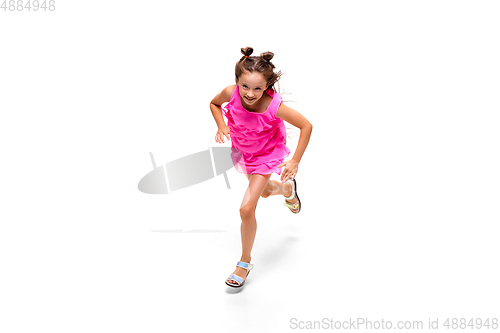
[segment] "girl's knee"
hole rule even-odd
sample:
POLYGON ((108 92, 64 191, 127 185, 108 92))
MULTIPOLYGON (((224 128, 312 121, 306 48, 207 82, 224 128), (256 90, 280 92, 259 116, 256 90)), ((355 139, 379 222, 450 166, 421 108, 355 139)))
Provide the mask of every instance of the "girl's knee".
POLYGON ((240 215, 243 220, 245 220, 254 216, 256 207, 248 204, 240 208, 240 215))

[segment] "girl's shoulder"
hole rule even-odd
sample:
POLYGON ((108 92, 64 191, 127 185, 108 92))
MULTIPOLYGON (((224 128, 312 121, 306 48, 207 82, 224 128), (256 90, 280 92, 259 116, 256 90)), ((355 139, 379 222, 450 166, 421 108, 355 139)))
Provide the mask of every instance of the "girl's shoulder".
POLYGON ((212 99, 211 103, 215 104, 216 105, 222 106, 231 101, 235 98, 233 96, 236 89, 236 85, 230 85, 225 88, 212 99))
POLYGON ((233 85, 227 86, 227 87, 223 89, 221 96, 224 100, 229 102, 230 101, 232 97, 234 92, 235 92, 236 85, 234 83, 233 85))

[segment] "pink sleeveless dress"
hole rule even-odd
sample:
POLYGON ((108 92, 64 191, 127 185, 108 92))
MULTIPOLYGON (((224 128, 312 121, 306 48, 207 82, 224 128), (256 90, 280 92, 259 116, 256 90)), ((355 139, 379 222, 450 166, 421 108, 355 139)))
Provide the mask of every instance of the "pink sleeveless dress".
POLYGON ((227 123, 230 129, 230 136, 232 144, 231 153, 233 164, 236 170, 242 173, 249 174, 260 174, 265 175, 273 173, 281 174, 283 168, 277 168, 291 152, 286 145, 286 131, 284 123, 282 119, 276 117, 277 112, 282 100, 281 96, 269 88, 265 93, 272 97, 272 101, 266 111, 262 113, 251 112, 245 109, 242 105, 238 86, 236 86, 230 100, 222 109, 228 121, 227 123))

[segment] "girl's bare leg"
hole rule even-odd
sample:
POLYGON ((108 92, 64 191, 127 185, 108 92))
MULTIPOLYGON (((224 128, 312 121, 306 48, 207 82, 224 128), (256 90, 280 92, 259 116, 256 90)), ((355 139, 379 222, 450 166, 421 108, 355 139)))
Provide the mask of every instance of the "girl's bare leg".
MULTIPOLYGON (((265 188, 261 195, 262 197, 266 198, 270 196, 277 195, 282 195, 286 198, 290 197, 292 194, 292 187, 290 183, 288 182, 284 183, 284 184, 280 181, 273 180, 269 180, 268 183, 265 188)), ((286 200, 287 203, 294 204, 298 202, 298 201, 297 197, 295 197, 290 200, 286 200)))
MULTIPOLYGON (((268 183, 271 174, 266 175, 255 174, 246 176, 249 178, 249 184, 244 196, 240 209, 240 215, 242 220, 241 227, 242 253, 240 261, 251 263, 251 252, 256 234, 257 224, 256 225, 255 211, 257 203, 268 183)), ((247 272, 247 270, 238 266, 233 273, 239 276, 245 280, 247 272)), ((233 279, 228 281, 232 283, 237 283, 233 279)))
POLYGON ((269 180, 268 183, 261 196, 265 198, 275 195, 283 195, 287 197, 291 196, 292 191, 291 184, 287 182, 287 183, 283 184, 282 182, 274 180, 269 180))

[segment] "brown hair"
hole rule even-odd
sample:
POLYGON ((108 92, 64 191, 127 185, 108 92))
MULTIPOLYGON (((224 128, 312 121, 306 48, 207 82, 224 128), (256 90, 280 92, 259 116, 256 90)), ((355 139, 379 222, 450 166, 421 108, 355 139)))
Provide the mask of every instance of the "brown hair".
POLYGON ((282 74, 281 71, 274 73, 275 66, 270 62, 274 55, 272 52, 264 52, 259 56, 250 56, 253 52, 253 48, 249 47, 241 48, 241 52, 244 56, 236 63, 235 70, 235 76, 237 81, 243 72, 243 71, 254 72, 258 72, 262 74, 266 80, 268 88, 274 90, 272 91, 277 92, 273 85, 278 82, 282 74))

